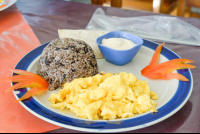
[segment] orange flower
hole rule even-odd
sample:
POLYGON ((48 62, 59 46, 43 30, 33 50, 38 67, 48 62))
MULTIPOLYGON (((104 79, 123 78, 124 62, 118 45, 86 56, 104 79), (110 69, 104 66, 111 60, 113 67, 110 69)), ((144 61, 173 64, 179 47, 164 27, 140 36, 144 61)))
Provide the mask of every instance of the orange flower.
POLYGON ((189 81, 186 77, 180 74, 176 73, 171 73, 175 70, 190 68, 195 68, 195 66, 194 65, 186 64, 187 63, 191 63, 195 62, 193 60, 185 59, 175 59, 159 64, 158 63, 161 51, 164 44, 164 43, 160 45, 159 45, 156 49, 151 61, 148 66, 141 70, 141 74, 145 76, 150 79, 162 79, 166 80, 173 79, 177 79, 183 81, 189 81))
POLYGON ((15 69, 11 71, 14 71, 12 72, 19 75, 17 75, 5 78, 0 80, 0 82, 18 82, 18 83, 14 85, 5 91, 3 94, 6 94, 7 92, 15 90, 21 88, 31 88, 28 92, 21 97, 18 101, 21 101, 30 98, 32 96, 37 94, 48 90, 49 83, 48 85, 48 83, 45 79, 38 75, 33 73, 22 70, 16 69, 15 69))

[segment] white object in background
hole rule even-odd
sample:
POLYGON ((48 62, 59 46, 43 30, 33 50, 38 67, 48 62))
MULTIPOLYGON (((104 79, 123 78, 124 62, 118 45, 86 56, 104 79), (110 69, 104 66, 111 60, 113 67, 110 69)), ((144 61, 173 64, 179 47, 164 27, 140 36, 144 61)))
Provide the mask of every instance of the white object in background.
POLYGON ((200 46, 200 29, 199 29, 184 21, 176 17, 160 16, 148 16, 132 17, 126 18, 106 15, 104 11, 100 8, 98 8, 94 13, 91 19, 86 28, 86 29, 90 30, 109 31, 123 31, 128 32, 145 39, 164 42, 181 44, 190 45, 200 46))

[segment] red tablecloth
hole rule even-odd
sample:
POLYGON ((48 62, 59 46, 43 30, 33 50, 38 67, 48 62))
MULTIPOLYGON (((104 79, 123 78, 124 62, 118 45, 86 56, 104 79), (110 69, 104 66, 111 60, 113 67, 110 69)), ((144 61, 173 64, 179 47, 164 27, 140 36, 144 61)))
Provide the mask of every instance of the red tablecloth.
MULTIPOLYGON (((41 45, 38 39, 35 35, 31 28, 22 15, 20 11, 18 11, 17 7, 13 6, 11 10, 0 12, 0 49, 0 79, 11 76, 11 71, 8 70, 14 68, 21 58, 33 49, 41 45)), ((5 90, 11 86, 9 82, 5 83, 1 83, 0 94, 1 92, 0 99, 0 133, 21 133, 40 132, 44 132, 60 128, 60 127, 53 125, 42 120, 36 117, 31 114, 26 110, 18 103, 14 103, 16 99, 11 91, 5 95, 1 95, 5 90)))

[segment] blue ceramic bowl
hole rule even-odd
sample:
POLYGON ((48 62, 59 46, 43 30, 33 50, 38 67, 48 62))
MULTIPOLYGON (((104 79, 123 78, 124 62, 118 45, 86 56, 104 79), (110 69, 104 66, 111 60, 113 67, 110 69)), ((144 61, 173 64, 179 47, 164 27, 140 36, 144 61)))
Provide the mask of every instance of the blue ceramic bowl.
POLYGON ((96 42, 100 50, 106 61, 107 61, 113 64, 120 66, 124 65, 130 62, 135 56, 137 54, 143 43, 143 39, 139 37, 129 33, 121 31, 112 31, 114 32, 110 32, 97 38, 96 42), (136 44, 138 44, 137 45, 130 49, 126 50, 118 50, 114 49, 101 45, 103 39, 107 39, 110 38, 122 38, 130 40, 136 44))

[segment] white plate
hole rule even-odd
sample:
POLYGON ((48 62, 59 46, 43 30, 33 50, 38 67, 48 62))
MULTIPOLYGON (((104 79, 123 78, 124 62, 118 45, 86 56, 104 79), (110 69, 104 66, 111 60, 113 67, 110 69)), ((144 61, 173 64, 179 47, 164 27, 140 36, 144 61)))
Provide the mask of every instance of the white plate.
MULTIPOLYGON (((20 102, 21 105, 30 112, 39 118, 44 120, 48 122, 62 127, 80 131, 93 132, 121 132, 133 130, 146 127, 160 122, 171 116, 184 106, 190 96, 192 91, 193 83, 192 75, 189 69, 184 69, 177 71, 179 73, 187 77, 191 81, 187 82, 184 82, 176 80, 151 80, 141 75, 141 71, 144 67, 148 65, 158 44, 145 40, 143 45, 134 59, 129 63, 123 66, 117 66, 107 62, 103 59, 97 59, 99 71, 103 71, 107 72, 116 73, 125 72, 132 73, 137 76, 138 79, 143 81, 146 80, 151 89, 157 93, 159 97, 158 104, 156 108, 158 109, 158 113, 150 113, 150 112, 132 117, 132 118, 112 120, 108 121, 103 120, 93 121, 88 120, 76 117, 74 116, 76 115, 67 110, 66 113, 64 113, 57 109, 51 107, 50 102, 46 100, 49 98, 50 94, 59 91, 49 91, 30 98, 30 99, 20 102)), ((35 73, 36 71, 39 60, 39 57, 43 49, 48 43, 46 43, 36 48, 30 52, 19 61, 15 68, 29 71, 35 73)), ((179 58, 179 56, 170 50, 164 47, 162 50, 160 58, 160 63, 166 61, 176 58, 179 58)), ((14 94, 18 100, 28 89, 20 89, 14 92, 14 94)))

